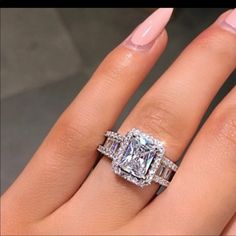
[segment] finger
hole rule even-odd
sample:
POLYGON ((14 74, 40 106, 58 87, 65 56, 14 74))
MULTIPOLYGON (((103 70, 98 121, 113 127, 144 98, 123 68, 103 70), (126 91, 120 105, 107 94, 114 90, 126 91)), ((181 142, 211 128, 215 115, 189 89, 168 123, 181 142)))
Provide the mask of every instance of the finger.
POLYGON ((236 115, 236 86, 231 92, 216 109, 205 124, 189 149, 168 191, 165 192, 140 214, 140 217, 145 217, 145 222, 151 220, 150 224, 155 222, 150 218, 156 219, 154 221, 159 223, 155 233, 162 234, 201 235, 219 235, 236 211, 236 115))
MULTIPOLYGON (((143 131, 165 141, 167 148, 167 156, 176 161, 192 137, 203 115, 214 96, 229 75, 235 68, 236 56, 236 46, 235 35, 221 27, 226 15, 223 15, 220 19, 190 44, 175 62, 160 79, 141 100, 136 107, 131 113, 122 126, 120 132, 124 134, 133 127, 139 128, 143 131)), ((89 222, 90 217, 99 218, 99 224, 109 221, 114 225, 122 224, 131 218, 147 204, 153 196, 158 187, 154 184, 143 189, 129 183, 113 173, 111 169, 111 164, 109 159, 103 158, 89 177, 77 193, 68 204, 68 214, 74 214, 73 209, 76 205, 77 212, 86 210, 85 216, 83 220, 89 222), (93 217, 88 213, 93 212, 93 217)))
POLYGON ((105 59, 94 74, 89 82, 60 118, 53 128, 50 133, 25 170, 6 194, 6 198, 11 208, 18 206, 22 212, 28 211, 42 215, 49 213, 72 196, 84 180, 93 166, 97 156, 96 147, 103 139, 103 134, 106 130, 111 128, 130 97, 140 84, 164 49, 167 39, 166 33, 163 29, 171 16, 172 9, 160 9, 154 13, 153 18, 146 23, 149 27, 149 34, 141 35, 138 29, 133 35, 111 52, 105 59), (10 197, 18 195, 17 200, 10 197))
POLYGON ((222 235, 228 235, 226 236, 230 235, 232 236, 236 235, 236 211, 234 216, 227 225, 221 234, 222 235))

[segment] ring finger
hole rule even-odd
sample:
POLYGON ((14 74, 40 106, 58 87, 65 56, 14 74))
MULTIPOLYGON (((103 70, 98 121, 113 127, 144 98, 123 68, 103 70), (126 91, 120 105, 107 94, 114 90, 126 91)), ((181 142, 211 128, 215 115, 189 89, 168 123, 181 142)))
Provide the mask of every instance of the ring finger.
MULTIPOLYGON (((230 13, 226 12, 218 20, 191 43, 174 63, 141 100, 125 121, 119 131, 124 134, 129 130, 134 127, 138 128, 164 141, 167 145, 167 156, 176 161, 188 144, 197 128, 209 104, 221 86, 235 67, 236 56, 236 52, 235 36, 229 32, 230 28, 226 26, 225 20, 230 13)), ((84 212, 83 219, 77 219, 79 224, 82 223, 84 227, 88 229, 91 223, 100 225, 100 228, 108 229, 108 221, 110 228, 124 223, 142 209, 151 199, 157 189, 157 185, 152 185, 143 189, 135 186, 114 175, 111 169, 111 165, 110 160, 103 158, 98 164, 94 170, 80 189, 66 205, 67 214, 77 215, 73 210, 84 212)), ((66 214, 63 210, 62 218, 66 214)))

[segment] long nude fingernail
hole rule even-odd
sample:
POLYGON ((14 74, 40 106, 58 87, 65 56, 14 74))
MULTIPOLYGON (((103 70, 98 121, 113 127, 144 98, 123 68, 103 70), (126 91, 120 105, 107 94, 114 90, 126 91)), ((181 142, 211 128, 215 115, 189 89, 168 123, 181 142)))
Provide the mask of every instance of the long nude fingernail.
POLYGON ((231 27, 231 29, 235 31, 236 33, 236 9, 233 9, 235 10, 231 10, 233 11, 226 17, 224 21, 227 25, 231 27))
POLYGON ((149 50, 153 45, 156 39, 161 33, 163 31, 171 16, 173 11, 173 8, 159 8, 142 23, 141 23, 131 35, 125 42, 126 46, 133 48, 131 49, 140 50, 149 50))

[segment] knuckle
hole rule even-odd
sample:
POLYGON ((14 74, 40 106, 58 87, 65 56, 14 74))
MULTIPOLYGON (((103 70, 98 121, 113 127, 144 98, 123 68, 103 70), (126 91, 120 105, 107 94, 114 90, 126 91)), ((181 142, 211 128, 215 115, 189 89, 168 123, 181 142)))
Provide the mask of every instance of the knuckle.
MULTIPOLYGON (((168 150, 170 146, 170 148, 176 151, 181 149, 183 144, 183 132, 180 131, 183 129, 183 122, 180 117, 173 109, 168 108, 173 107, 173 103, 172 105, 167 102, 155 103, 157 102, 150 102, 142 105, 135 111, 133 119, 137 122, 140 127, 146 131, 150 132, 151 134, 158 135, 158 137, 168 142, 168 150)), ((134 123, 133 121, 130 122, 134 123)))
POLYGON ((213 153, 217 152, 214 158, 220 158, 220 160, 214 163, 219 163, 221 169, 224 168, 227 172, 230 177, 232 173, 235 179, 236 157, 236 107, 227 107, 225 108, 218 108, 212 115, 207 126, 206 132, 206 136, 213 145, 209 147, 213 149, 213 153))
POLYGON ((107 56, 99 69, 99 70, 103 75, 105 77, 109 79, 109 78, 113 80, 119 78, 121 78, 121 75, 126 75, 127 78, 127 72, 131 71, 130 67, 133 61, 134 57, 135 56, 131 53, 124 52, 117 56, 117 54, 112 52, 107 56), (128 68, 129 70, 126 69, 128 68))
MULTIPOLYGON (((89 150, 87 146, 90 145, 88 144, 90 143, 85 141, 88 140, 88 131, 87 131, 85 126, 82 126, 78 124, 74 124, 68 120, 61 120, 56 126, 53 131, 51 137, 51 141, 54 147, 54 157, 58 157, 60 159, 76 156, 81 155, 79 156, 83 156, 82 153, 85 153, 85 150, 89 150)), ((74 158, 70 158, 71 161, 74 158)))
POLYGON ((225 31, 215 27, 212 27, 201 34, 197 39, 197 44, 198 48, 205 51, 206 52, 212 53, 217 56, 216 57, 220 59, 220 61, 224 61, 224 63, 229 62, 230 64, 230 62, 235 64, 236 56, 236 37, 233 35, 226 32, 225 31))
POLYGON ((236 108, 234 107, 229 107, 231 108, 227 108, 222 111, 217 112, 217 114, 213 115, 212 125, 213 135, 217 135, 215 136, 223 142, 228 142, 236 147, 236 108))

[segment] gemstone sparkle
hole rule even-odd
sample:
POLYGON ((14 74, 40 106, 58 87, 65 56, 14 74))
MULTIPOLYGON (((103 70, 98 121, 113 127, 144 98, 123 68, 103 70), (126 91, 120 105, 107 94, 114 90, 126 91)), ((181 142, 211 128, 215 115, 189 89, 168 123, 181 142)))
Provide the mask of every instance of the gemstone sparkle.
POLYGON ((148 135, 147 135, 136 129, 132 129, 126 136, 118 152, 118 155, 113 160, 113 168, 116 173, 126 179, 140 186, 151 184, 153 178, 162 158, 164 154, 164 147, 162 143, 148 135))

